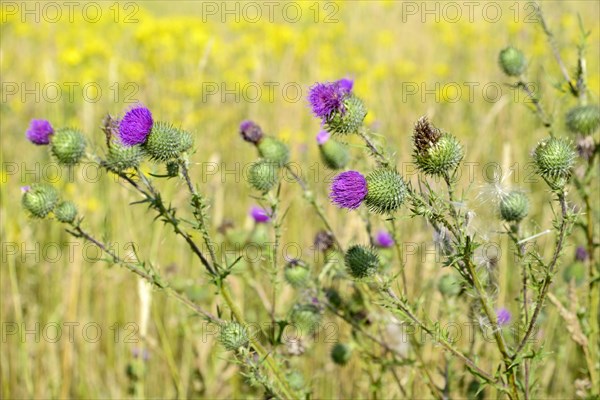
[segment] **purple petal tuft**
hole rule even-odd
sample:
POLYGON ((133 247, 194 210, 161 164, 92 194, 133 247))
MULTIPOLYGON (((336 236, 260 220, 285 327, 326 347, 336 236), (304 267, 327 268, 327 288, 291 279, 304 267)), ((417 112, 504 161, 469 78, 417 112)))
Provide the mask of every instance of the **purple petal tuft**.
POLYGON ((316 137, 317 143, 320 145, 322 145, 329 140, 330 135, 327 131, 321 130, 316 137))
POLYGON ((41 119, 33 119, 30 124, 29 128, 26 132, 26 136, 28 140, 37 145, 45 145, 49 144, 50 140, 50 136, 54 133, 54 131, 49 121, 41 119))
POLYGON ((497 310, 497 316, 498 320, 497 322, 500 326, 504 326, 508 324, 510 322, 511 318, 512 317, 510 312, 505 308, 500 308, 502 309, 497 310))
POLYGON ((256 223, 265 223, 269 221, 270 219, 269 215, 267 213, 264 209, 259 207, 253 206, 250 211, 250 214, 256 223))
POLYGON ((394 241, 392 237, 388 232, 384 230, 380 230, 377 234, 375 238, 375 242, 378 247, 384 248, 388 248, 393 246, 394 245, 394 241))
POLYGON ((140 105, 132 108, 127 112, 119 124, 119 136, 122 143, 126 146, 132 146, 143 143, 145 142, 152 128, 153 120, 150 110, 142 105, 140 105))
POLYGON ((353 81, 348 79, 344 79, 334 82, 318 83, 312 86, 309 91, 308 100, 312 108, 314 115, 320 118, 326 118, 335 112, 345 112, 343 101, 351 94, 353 83, 353 81))
POLYGON ((365 177, 357 171, 347 171, 337 175, 334 179, 331 186, 330 197, 331 201, 339 207, 342 208, 355 209, 359 207, 367 194, 367 183, 365 177))

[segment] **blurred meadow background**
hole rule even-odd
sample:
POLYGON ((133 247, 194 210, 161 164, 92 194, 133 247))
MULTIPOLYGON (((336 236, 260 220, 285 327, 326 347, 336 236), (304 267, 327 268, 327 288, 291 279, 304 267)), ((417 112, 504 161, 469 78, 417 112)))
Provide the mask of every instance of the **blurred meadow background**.
MULTIPOLYGON (((169 121, 194 133, 196 151, 192 158, 192 177, 211 200, 212 233, 224 240, 217 228, 227 219, 241 235, 253 227, 247 211, 256 202, 241 172, 257 157, 253 149, 239 138, 238 124, 247 117, 290 145, 292 160, 298 163, 344 244, 367 240, 361 215, 347 213, 327 204, 328 171, 320 165, 315 138, 320 126, 306 103, 307 90, 314 82, 349 77, 355 79, 355 93, 363 98, 369 110, 367 121, 397 153, 399 169, 409 174, 412 125, 422 114, 463 141, 472 170, 462 180, 476 214, 473 227, 498 246, 499 300, 515 312, 519 281, 504 237, 496 233, 501 225, 492 208, 494 171, 503 171, 503 185, 524 188, 536 204, 526 228, 532 235, 551 227, 550 195, 528 166, 530 150, 546 134, 522 96, 511 90, 497 64, 497 53, 509 43, 523 50, 529 61, 528 77, 561 128, 563 114, 575 101, 553 88, 561 75, 539 26, 531 18, 527 2, 495 2, 494 10, 476 1, 471 19, 465 3, 455 2, 463 17, 459 18, 442 3, 386 1, 313 2, 276 3, 270 20, 266 3, 179 1, 95 2, 101 15, 96 18, 93 7, 82 13, 84 2, 76 5, 70 22, 67 7, 58 2, 63 16, 56 22, 54 12, 41 2, 2 2, 0 60, 2 86, 0 203, 2 250, 0 277, 2 327, 0 393, 2 398, 123 398, 130 395, 132 361, 137 357, 145 358, 144 394, 151 398, 251 398, 259 393, 249 389, 204 323, 158 292, 141 296, 136 277, 99 259, 97 251, 70 238, 57 223, 30 220, 20 206, 21 186, 37 181, 50 181, 77 203, 89 229, 114 244, 120 254, 127 255, 130 241, 178 287, 213 311, 219 301, 187 247, 159 222, 151 223, 145 206, 127 206, 138 197, 95 169, 81 167, 72 171, 45 166, 52 161, 45 148, 32 146, 23 135, 32 117, 49 119, 55 127, 74 126, 85 132, 93 148, 100 148, 105 139, 99 127, 104 114, 118 115, 138 101, 151 108, 155 119, 169 121), (259 5, 263 15, 256 21, 254 11, 247 4, 259 5), (438 12, 423 13, 425 6, 438 12), (56 325, 63 329, 56 339, 56 325)), ((308 349, 303 362, 292 357, 290 361, 314 387, 313 398, 402 396, 389 375, 379 382, 353 362, 341 369, 324 356, 332 346, 323 336, 308 349)), ((549 303, 542 316, 539 337, 548 355, 537 371, 538 398, 573 398, 575 381, 583 376, 581 356, 554 307, 549 303)), ((600 3, 596 1, 548 1, 541 4, 567 64, 575 66, 579 36, 578 13, 590 35, 587 61, 593 104, 600 92, 598 22, 600 3)), ((424 223, 406 218, 401 219, 401 241, 419 245, 406 262, 410 296, 421 299, 421 307, 444 322, 446 317, 438 311, 442 298, 434 288, 443 272, 440 261, 426 251, 433 247, 433 233, 424 223)), ((284 204, 291 205, 281 239, 293 249, 300 248, 304 259, 314 264, 313 236, 323 226, 303 199, 297 184, 284 185, 284 204)), ((248 321, 260 321, 263 316, 253 314, 257 297, 248 287, 243 264, 234 279, 235 297, 243 299, 248 321)), ((183 184, 170 180, 160 185, 165 196, 178 206, 187 202, 183 184)), ((429 394, 414 368, 400 368, 401 379, 416 386, 415 393, 429 394)), ((572 235, 561 268, 576 268, 573 253, 582 237, 572 235)), ((448 357, 431 344, 423 362, 433 365, 448 357)), ((295 299, 291 289, 278 302, 282 315, 295 299)), ((356 168, 364 167, 363 150, 355 146, 356 168)), ((350 338, 346 328, 334 330, 334 340, 350 338)), ((551 236, 538 242, 551 248, 551 236)), ((373 220, 374 229, 384 226, 382 220, 373 220)), ((373 308, 371 318, 378 319, 378 308, 373 308)), ((464 368, 455 360, 450 368, 464 368)))

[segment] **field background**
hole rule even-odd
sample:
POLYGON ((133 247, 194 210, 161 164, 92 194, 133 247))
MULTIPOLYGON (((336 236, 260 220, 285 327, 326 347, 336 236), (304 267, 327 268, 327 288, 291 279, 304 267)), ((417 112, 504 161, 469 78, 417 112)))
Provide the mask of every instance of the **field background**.
MULTIPOLYGON (((546 135, 519 95, 516 100, 496 62, 499 50, 510 43, 522 49, 530 60, 529 79, 544 82, 538 88, 561 130, 563 113, 575 103, 551 87, 561 77, 539 25, 527 21, 527 3, 498 2, 502 15, 497 23, 482 17, 482 5, 474 7, 474 22, 470 24, 466 7, 458 2, 464 17, 453 23, 442 15, 406 15, 406 3, 391 1, 341 2, 333 3, 299 2, 303 16, 296 22, 286 22, 277 7, 271 24, 264 13, 260 22, 235 21, 235 16, 208 15, 202 1, 151 1, 126 3, 100 2, 103 17, 97 22, 85 21, 76 7, 72 24, 65 15, 58 23, 7 12, 7 1, 2 4, 0 53, 2 82, 0 207, 2 244, 0 278, 2 325, 0 392, 1 398, 124 398, 130 383, 126 371, 136 352, 147 351, 145 394, 153 398, 195 397, 212 398, 252 397, 221 347, 214 345, 213 335, 202 336, 203 323, 157 291, 151 294, 151 304, 140 297, 136 278, 117 267, 108 268, 103 261, 93 262, 96 252, 75 242, 53 221, 31 221, 20 207, 21 186, 39 180, 51 181, 78 205, 89 229, 110 241, 125 255, 131 241, 172 280, 213 311, 217 302, 200 267, 183 244, 175 241, 171 231, 152 221, 144 206, 128 207, 137 198, 107 175, 96 178, 96 169, 77 168, 70 179, 67 171, 44 167, 51 159, 46 149, 29 144, 23 136, 31 118, 48 118, 55 127, 77 126, 90 138, 91 148, 101 152, 104 137, 98 127, 105 113, 121 114, 134 99, 150 107, 156 120, 168 120, 196 134, 193 177, 210 199, 213 233, 225 218, 234 221, 237 231, 251 230, 247 209, 256 202, 239 171, 256 158, 253 148, 238 138, 238 122, 249 117, 290 145, 293 160, 301 164, 320 201, 326 203, 327 183, 314 138, 319 128, 304 99, 312 83, 349 76, 355 79, 355 91, 370 108, 367 120, 397 153, 399 169, 410 162, 410 137, 413 123, 427 113, 436 125, 456 135, 466 147, 466 161, 475 163, 473 179, 462 179, 477 215, 472 226, 507 252, 493 208, 486 162, 497 162, 505 173, 518 163, 503 184, 525 188, 536 205, 525 228, 533 235, 551 226, 550 196, 541 183, 526 181, 528 155, 537 141, 546 135), (101 329, 101 336, 94 342, 95 330, 82 331, 90 323, 101 329), (63 327, 60 339, 53 343, 55 325, 63 327), (69 341, 67 323, 79 323, 69 341), (217 166, 217 174, 205 173, 209 161, 217 166), (267 82, 278 83, 269 99, 267 82), (222 98, 224 87, 238 93, 222 98), (216 94, 205 91, 213 83, 219 88, 216 94), (54 102, 56 87, 60 87, 62 98, 54 102), (406 88, 418 87, 418 94, 407 94, 406 88), (32 87, 36 95, 20 96, 32 87), (78 82, 70 99, 68 87, 78 82), (254 87, 263 90, 256 102, 254 87)), ((539 397, 572 398, 575 380, 581 377, 581 359, 556 311, 549 304, 540 330, 548 356, 537 370, 539 397)), ((577 12, 592 34, 589 39, 588 70, 593 103, 599 92, 599 3, 595 1, 542 2, 562 55, 570 67, 575 64, 579 34, 577 12)), ((323 356, 332 344, 319 341, 304 358, 291 361, 314 386, 314 398, 369 396, 369 380, 355 362, 341 370, 323 356)), ((299 187, 289 183, 284 189, 284 203, 292 204, 283 235, 283 243, 297 243, 308 262, 313 258, 312 239, 321 224, 301 198, 299 187)), ((419 253, 409 258, 407 272, 413 297, 422 296, 424 309, 444 320, 437 312, 442 299, 434 289, 442 264, 419 253)), ((344 244, 366 239, 361 218, 326 205, 327 214, 344 244)), ((506 253, 498 265, 499 302, 517 312, 518 275, 506 253)), ((432 231, 418 221, 402 220, 402 241, 432 245, 432 231)), ((236 298, 245 299, 247 317, 253 321, 254 294, 244 289, 242 273, 236 276, 236 298)), ((182 185, 170 180, 162 185, 166 197, 183 206, 187 200, 182 185)), ((566 267, 572 264, 574 247, 582 239, 573 235, 564 258, 566 267)), ((386 376, 381 392, 390 397, 399 395, 393 381, 386 376)), ((279 303, 282 316, 295 299, 290 290, 279 303)), ((439 350, 431 347, 425 359, 434 366, 440 359, 439 350)), ((402 378, 413 379, 415 372, 404 368, 402 378)), ((551 248, 552 238, 548 236, 537 243, 551 248)), ((350 334, 341 329, 336 335, 347 340, 350 334)), ((357 161, 355 167, 365 169, 364 161, 357 161)))

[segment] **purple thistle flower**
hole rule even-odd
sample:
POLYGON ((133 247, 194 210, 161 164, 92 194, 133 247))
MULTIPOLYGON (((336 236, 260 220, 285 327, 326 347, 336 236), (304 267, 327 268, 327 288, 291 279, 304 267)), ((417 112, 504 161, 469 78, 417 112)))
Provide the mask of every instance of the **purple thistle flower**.
POLYGON ((130 109, 121 120, 119 124, 119 136, 122 143, 126 146, 132 146, 143 143, 145 142, 152 128, 153 122, 152 114, 149 109, 142 105, 138 105, 130 109))
POLYGON ((507 325, 510 321, 512 316, 510 312, 505 308, 501 308, 496 311, 497 313, 497 321, 498 325, 503 326, 507 325))
POLYGON ((331 201, 339 207, 342 208, 355 209, 359 207, 367 194, 367 183, 365 177, 357 171, 347 171, 337 175, 333 180, 331 187, 330 196, 331 201))
POLYGON ((259 207, 253 206, 250 211, 250 214, 256 223, 265 223, 269 221, 270 219, 269 215, 267 213, 264 209, 259 207))
POLYGON ((348 79, 343 79, 333 82, 317 83, 310 88, 308 99, 313 111, 314 115, 320 118, 325 119, 335 112, 345 113, 345 108, 343 102, 351 93, 353 81, 348 79))
POLYGON ((49 144, 50 140, 50 136, 54 133, 54 131, 49 121, 41 119, 33 119, 30 124, 29 128, 26 132, 26 136, 28 140, 37 145, 45 145, 49 144))
POLYGON ((330 137, 330 135, 327 131, 321 130, 316 137, 317 143, 320 145, 322 145, 328 141, 330 137))
POLYGON ((575 259, 582 262, 588 259, 589 256, 587 250, 582 246, 578 246, 575 253, 575 259))
POLYGON ((28 184, 27 186, 22 186, 21 188, 21 192, 24 193, 28 192, 31 188, 28 184))
POLYGON ((241 135, 244 140, 255 144, 259 142, 262 138, 263 134, 262 130, 260 126, 254 122, 250 120, 244 120, 240 125, 239 129, 241 135))
POLYGON ((392 237, 391 234, 384 230, 379 230, 375 238, 375 242, 378 247, 385 248, 393 247, 394 241, 392 237))

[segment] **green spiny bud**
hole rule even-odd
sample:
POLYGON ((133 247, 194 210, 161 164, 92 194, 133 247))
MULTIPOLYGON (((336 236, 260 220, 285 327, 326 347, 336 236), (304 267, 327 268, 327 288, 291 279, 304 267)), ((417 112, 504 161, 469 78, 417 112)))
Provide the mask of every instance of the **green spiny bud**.
POLYGON ((571 109, 566 115, 566 123, 567 127, 571 132, 585 135, 589 135, 595 132, 598 128, 600 124, 600 108, 596 105, 588 105, 584 106, 578 106, 571 109))
POLYGON ((72 166, 78 164, 79 162, 85 154, 86 142, 85 138, 79 131, 68 128, 61 128, 51 138, 51 152, 56 159, 60 164, 72 166))
POLYGON ((319 150, 321 158, 327 167, 334 170, 340 169, 344 168, 347 164, 349 160, 350 156, 347 146, 332 139, 329 139, 319 146, 319 150))
POLYGON ((345 264, 351 276, 357 279, 367 278, 375 274, 379 268, 379 259, 376 253, 375 253, 369 248, 359 245, 353 245, 346 251, 345 258, 345 264))
POLYGON ((525 71, 526 67, 526 61, 523 53, 518 49, 514 47, 510 46, 501 51, 499 55, 499 64, 505 74, 512 77, 517 77, 525 71))
POLYGON ((447 174, 457 168, 463 157, 463 148, 455 137, 447 133, 443 133, 429 122, 426 117, 421 117, 415 125, 413 137, 414 147, 413 157, 416 164, 419 169, 426 174, 437 176, 447 174))
POLYGON ((336 343, 333 347, 331 351, 331 357, 335 364, 342 366, 347 364, 351 357, 352 351, 351 347, 345 344, 341 343, 336 343))
POLYGON ((65 223, 70 223, 74 222, 77 215, 77 210, 76 206, 73 202, 69 201, 64 201, 59 203, 54 210, 54 215, 58 221, 65 223))
POLYGON ((344 111, 337 111, 328 116, 325 121, 324 127, 328 132, 342 134, 352 134, 357 132, 362 125, 367 112, 366 108, 362 100, 357 97, 352 95, 347 97, 343 102, 344 111))
POLYGON ((24 192, 22 199, 22 204, 24 208, 30 212, 33 217, 40 218, 45 218, 55 207, 58 202, 59 198, 57 190, 53 186, 43 183, 35 183, 30 186, 23 188, 24 192))
POLYGON ((259 160, 251 165, 249 169, 248 180, 252 187, 264 193, 266 193, 276 185, 278 181, 278 165, 272 161, 266 160, 259 160))
POLYGON ((445 296, 454 296, 458 295, 461 291, 461 287, 460 280, 453 274, 444 274, 440 279, 438 283, 438 290, 445 296))
POLYGON ((242 347, 246 346, 248 344, 249 340, 247 329, 242 325, 236 322, 229 322, 221 326, 221 330, 219 340, 226 349, 230 351, 235 351, 242 347))
POLYGON ((258 142, 257 146, 260 156, 267 160, 275 163, 280 166, 286 165, 289 160, 289 150, 287 146, 282 142, 272 137, 265 136, 258 142))
POLYGON ((287 283, 291 286, 295 288, 300 288, 305 287, 309 280, 310 272, 304 263, 299 260, 293 260, 287 264, 284 273, 284 277, 287 283))
POLYGON ((154 160, 158 162, 167 162, 179 158, 183 152, 187 151, 193 144, 193 139, 190 133, 184 131, 164 122, 157 122, 153 124, 152 129, 144 145, 144 149, 149 156, 154 160))
POLYGON ((570 141, 562 138, 551 137, 540 142, 534 151, 533 157, 536 164, 538 174, 547 180, 553 189, 558 189, 563 187, 569 178, 575 161, 576 153, 574 148, 570 141))
POLYGON ((321 320, 321 313, 318 307, 313 304, 308 303, 296 305, 292 311, 291 316, 291 320, 294 326, 298 329, 303 332, 310 333, 314 332, 318 327, 321 320))
POLYGON ((507 222, 519 222, 527 216, 529 208, 529 201, 526 195, 522 191, 514 190, 503 195, 500 200, 499 211, 502 219, 507 222))
POLYGON ((367 187, 367 194, 365 198, 365 203, 370 211, 382 214, 385 213, 391 213, 399 208, 403 203, 407 194, 407 187, 402 177, 397 172, 382 168, 373 171, 366 177, 367 187))
POLYGON ((117 140, 111 140, 106 160, 106 164, 108 169, 114 172, 120 172, 132 168, 137 168, 142 160, 143 152, 139 145, 129 146, 125 146, 117 140))

